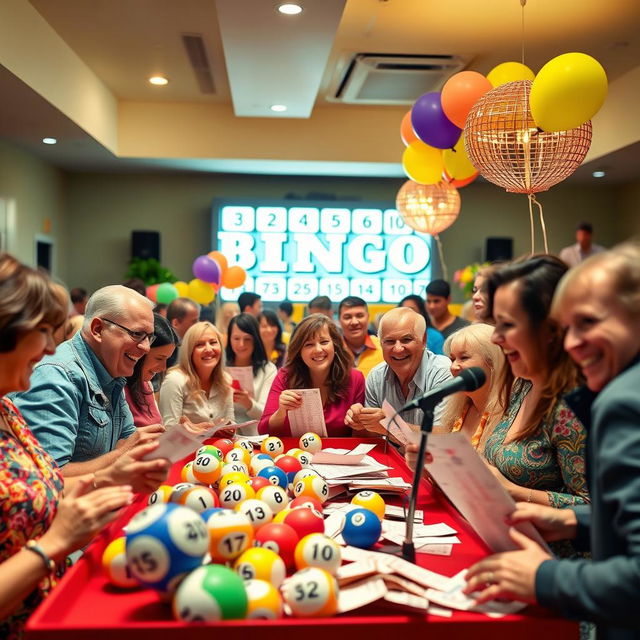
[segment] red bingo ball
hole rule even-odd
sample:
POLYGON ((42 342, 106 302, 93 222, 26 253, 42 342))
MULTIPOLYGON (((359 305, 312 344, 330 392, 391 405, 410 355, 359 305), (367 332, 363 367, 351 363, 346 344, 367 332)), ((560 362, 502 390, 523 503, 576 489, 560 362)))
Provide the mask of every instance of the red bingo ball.
POLYGON ((296 532, 291 526, 281 523, 280 524, 272 522, 264 525, 255 532, 254 545, 269 549, 280 555, 288 568, 293 568, 295 565, 295 550, 300 538, 296 532))
POLYGON ((217 439, 213 444, 214 447, 217 447, 221 452, 222 450, 223 458, 230 451, 234 448, 234 444, 232 440, 228 439, 217 439))
POLYGON ((264 477, 260 476, 255 476, 257 477, 252 477, 249 481, 250 486, 252 487, 257 494, 260 489, 264 487, 272 486, 268 479, 264 477))
POLYGON ((293 482, 293 479, 296 473, 302 470, 302 464, 294 456, 284 455, 275 460, 275 466, 276 466, 285 472, 290 483, 293 482))
POLYGON ((304 508, 297 508, 290 511, 284 519, 284 523, 290 525, 296 532, 300 538, 302 538, 312 533, 324 533, 324 520, 322 514, 312 509, 304 508))
POLYGON ((293 499, 289 505, 289 508, 294 509, 298 507, 308 508, 313 509, 322 514, 323 512, 323 507, 320 501, 316 498, 309 496, 300 496, 293 499))

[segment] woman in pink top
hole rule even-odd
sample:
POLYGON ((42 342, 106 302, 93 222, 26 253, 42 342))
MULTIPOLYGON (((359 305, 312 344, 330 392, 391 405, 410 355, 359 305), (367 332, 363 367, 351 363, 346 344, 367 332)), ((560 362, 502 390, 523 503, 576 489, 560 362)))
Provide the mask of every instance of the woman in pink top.
POLYGON ((270 390, 262 417, 259 424, 259 433, 287 436, 291 435, 287 412, 300 407, 303 401, 297 389, 319 388, 321 397, 328 436, 348 436, 352 434, 351 429, 344 424, 345 413, 353 403, 364 403, 365 383, 363 373, 353 368, 353 358, 332 321, 322 314, 312 314, 304 319, 296 328, 289 344, 285 364, 278 372, 270 390))

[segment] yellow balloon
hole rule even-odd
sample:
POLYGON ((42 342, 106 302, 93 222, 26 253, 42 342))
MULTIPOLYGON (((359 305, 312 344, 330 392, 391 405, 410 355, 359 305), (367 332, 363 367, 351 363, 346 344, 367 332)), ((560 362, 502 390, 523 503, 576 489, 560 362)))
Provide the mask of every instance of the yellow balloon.
POLYGON ((534 79, 530 95, 530 110, 536 125, 544 131, 558 131, 576 128, 591 119, 600 108, 606 99, 608 88, 607 76, 601 64, 591 56, 581 53, 567 53, 556 57, 545 64, 534 79))
POLYGON ((178 281, 174 283, 174 287, 178 290, 178 293, 180 297, 189 297, 189 286, 186 282, 180 281, 178 281))
POLYGON ((487 78, 494 88, 507 83, 516 81, 527 80, 533 81, 535 76, 534 72, 530 68, 523 64, 518 62, 507 62, 499 64, 495 67, 487 74, 487 78))
POLYGON ((200 304, 209 304, 214 298, 215 294, 210 284, 206 283, 197 278, 190 281, 188 287, 189 290, 188 297, 200 304))
POLYGON ((420 184, 435 184, 440 182, 444 165, 443 162, 442 150, 430 146, 420 141, 415 141, 408 145, 403 153, 402 160, 403 168, 407 176, 412 180, 420 184))
POLYGON ((443 155, 444 167, 450 178, 457 180, 463 180, 470 177, 476 173, 476 169, 471 162, 465 150, 464 141, 464 136, 461 136, 459 140, 456 144, 453 149, 444 150, 443 155))

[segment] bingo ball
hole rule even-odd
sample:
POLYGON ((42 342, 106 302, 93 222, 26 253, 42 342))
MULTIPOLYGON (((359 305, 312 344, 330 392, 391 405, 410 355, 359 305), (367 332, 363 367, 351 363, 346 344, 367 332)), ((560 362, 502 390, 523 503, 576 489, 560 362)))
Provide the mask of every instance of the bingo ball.
POLYGON ((181 496, 184 492, 199 485, 194 483, 185 482, 181 482, 173 486, 169 501, 173 503, 178 503, 181 496))
POLYGON ((299 507, 306 508, 314 509, 322 514, 323 512, 323 508, 322 504, 318 499, 308 496, 300 496, 292 500, 289 505, 292 510, 299 507))
POLYGON ((283 523, 275 523, 271 522, 261 527, 255 534, 254 545, 260 547, 272 550, 282 558, 287 567, 294 567, 294 553, 299 540, 299 536, 291 526, 283 523))
POLYGON ((309 468, 304 468, 294 476, 293 483, 293 486, 302 480, 307 477, 320 477, 318 473, 314 470, 309 468))
POLYGON ((282 587, 283 598, 290 608, 293 616, 298 617, 328 617, 333 615, 337 612, 338 598, 338 586, 334 577, 325 570, 315 567, 310 567, 299 571, 289 578, 282 587))
POLYGON ((220 507, 219 499, 215 491, 205 486, 199 485, 186 490, 182 492, 179 498, 176 502, 192 509, 199 513, 206 509, 220 507))
POLYGON ((289 503, 289 499, 285 490, 282 487, 269 484, 257 491, 257 498, 267 503, 275 515, 285 509, 289 503))
POLYGON ((297 508, 290 511, 284 518, 284 523, 290 525, 296 532, 300 538, 302 538, 312 533, 324 533, 324 522, 322 514, 312 509, 304 508, 297 508))
POLYGON ((224 438, 226 439, 217 439, 212 445, 221 451, 223 458, 228 452, 234 448, 234 444, 232 440, 224 438))
POLYGON ((374 512, 364 508, 358 508, 350 511, 345 515, 345 521, 343 529, 341 533, 343 538, 348 545, 366 549, 374 545, 378 540, 381 534, 381 523, 379 518, 374 512))
POLYGON ((206 453, 198 456, 193 462, 191 469, 193 474, 198 481, 204 484, 214 484, 220 478, 222 465, 221 463, 215 455, 206 453))
POLYGON ((278 523, 283 523, 285 518, 292 510, 288 505, 286 507, 277 513, 276 513, 274 517, 273 522, 278 523))
POLYGON ((213 455, 218 458, 219 462, 223 460, 224 456, 220 449, 213 445, 204 445, 198 449, 195 456, 196 458, 200 455, 205 453, 213 455))
POLYGON ((249 440, 245 439, 240 439, 234 443, 234 447, 238 448, 239 447, 244 449, 250 453, 248 454, 253 454, 253 445, 249 440))
POLYGON ((130 572, 142 585, 164 592, 170 592, 182 575, 191 571, 200 565, 209 545, 209 537, 206 525, 197 512, 186 507, 175 504, 156 504, 141 511, 133 517, 127 526, 126 541, 126 557, 130 572))
POLYGON ((255 492, 248 483, 233 483, 221 488, 219 493, 220 505, 224 508, 231 509, 245 500, 255 498, 255 492))
POLYGON ((248 475, 246 473, 237 471, 233 471, 228 473, 221 477, 219 484, 220 489, 230 484, 247 484, 250 480, 248 475))
POLYGON ((248 467, 251 460, 251 456, 249 452, 245 449, 241 447, 235 447, 227 453, 224 457, 224 461, 227 463, 240 463, 244 464, 248 467))
POLYGON ((309 567, 317 567, 325 570, 334 575, 341 563, 341 549, 337 542, 331 538, 323 534, 315 533, 306 536, 300 540, 295 550, 295 562, 297 569, 303 569, 309 567))
POLYGON ((284 445, 281 439, 277 437, 268 437, 262 442, 261 447, 261 452, 269 455, 273 458, 278 455, 284 452, 284 445))
POLYGON ((249 481, 249 485, 253 488, 256 493, 256 495, 261 488, 272 486, 268 479, 260 476, 251 477, 249 481))
POLYGON ((273 519, 273 512, 267 503, 259 499, 249 499, 242 502, 236 506, 236 511, 243 513, 248 517, 254 529, 255 530, 268 523, 273 519))
POLYGON ((196 484, 198 481, 193 474, 192 469, 193 461, 190 461, 183 466, 180 473, 180 477, 182 482, 188 482, 196 484))
POLYGON ((258 477, 263 477, 269 480, 272 485, 279 486, 286 490, 288 483, 287 474, 281 469, 273 465, 262 469, 257 473, 258 477))
POLYGON ((255 475, 262 469, 268 466, 273 466, 273 459, 267 454, 260 453, 252 456, 249 466, 250 471, 255 475))
POLYGON ((235 472, 240 472, 244 474, 248 477, 249 475, 249 470, 247 465, 243 463, 225 463, 222 467, 220 476, 223 477, 230 473, 235 472))
POLYGON ((290 449, 285 452, 286 455, 295 456, 296 453, 301 453, 305 452, 301 449, 297 447, 295 447, 290 449))
POLYGON ((214 507, 206 509, 204 511, 200 512, 200 517, 206 522, 212 514, 222 510, 224 510, 220 507, 214 507))
POLYGON ((214 622, 225 620, 242 619, 246 617, 248 601, 243 580, 232 570, 222 565, 214 564, 199 567, 183 580, 176 592, 173 603, 173 611, 175 619, 190 622, 214 622))
POLYGON ((310 466, 312 462, 312 453, 298 449, 294 451, 296 452, 290 454, 300 462, 303 468, 306 468, 310 466))
POLYGON ((384 520, 385 510, 385 502, 379 494, 372 491, 367 490, 358 492, 352 499, 350 503, 374 512, 380 520, 384 520))
POLYGON ((323 502, 327 500, 329 493, 328 486, 324 479, 319 476, 308 476, 296 482, 293 486, 293 490, 295 497, 311 497, 323 502))
POLYGON ((213 562, 224 562, 234 559, 251 546, 254 534, 251 523, 245 514, 227 509, 222 509, 209 517, 206 523, 210 539, 209 550, 213 562))
POLYGON ((138 582, 131 574, 127 566, 126 553, 126 539, 124 536, 115 539, 105 548, 102 558, 102 566, 106 577, 109 583, 115 586, 123 588, 131 588, 139 586, 138 582))
POLYGON ((245 580, 250 580, 254 579, 265 580, 277 588, 281 585, 286 575, 285 563, 279 555, 270 549, 263 547, 252 547, 243 552, 237 559, 234 564, 234 568, 239 575, 245 580))
POLYGON ((309 432, 302 435, 299 440, 299 447, 304 450, 312 454, 319 452, 322 448, 322 441, 319 435, 313 432, 309 432))
POLYGON ((245 580, 245 587, 248 600, 248 608, 247 619, 278 619, 282 617, 283 613, 283 606, 282 599, 279 592, 273 585, 265 580, 245 580))
POLYGON ((302 465, 297 459, 292 456, 285 455, 278 458, 275 462, 275 466, 279 468, 284 471, 287 476, 288 482, 293 482, 293 479, 298 472, 302 470, 302 465))
POLYGON ((165 485, 160 485, 157 490, 150 494, 147 503, 150 506, 159 503, 166 503, 170 501, 170 497, 174 489, 173 486, 165 485))

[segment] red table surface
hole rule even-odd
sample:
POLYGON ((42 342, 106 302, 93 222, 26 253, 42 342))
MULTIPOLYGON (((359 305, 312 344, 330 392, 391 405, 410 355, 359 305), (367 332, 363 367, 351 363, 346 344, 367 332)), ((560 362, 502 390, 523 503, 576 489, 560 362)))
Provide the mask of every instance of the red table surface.
MULTIPOLYGON (((331 636, 332 640, 355 637, 370 640, 389 640, 390 634, 452 640, 457 638, 538 640, 542 637, 567 639, 578 638, 578 624, 556 618, 539 608, 529 607, 524 615, 510 615, 496 620, 477 613, 454 611, 452 618, 429 615, 411 614, 374 603, 364 609, 326 619, 303 619, 287 618, 275 621, 227 621, 219 623, 189 624, 173 620, 170 605, 161 602, 152 590, 123 591, 110 586, 103 575, 101 565, 102 552, 108 543, 122 533, 121 529, 137 511, 146 506, 146 496, 140 496, 112 525, 96 538, 87 551, 30 619, 26 633, 26 638, 56 640, 118 638, 139 640, 141 632, 152 632, 154 640, 168 638, 211 639, 212 633, 221 632, 226 640, 245 640, 247 632, 260 631, 280 640, 314 640, 331 636)), ((488 553, 488 549, 438 490, 423 481, 419 490, 418 509, 424 509, 424 524, 445 522, 457 530, 461 543, 453 546, 452 556, 417 555, 418 565, 451 577, 488 553)), ((371 456, 395 469, 389 473, 412 482, 412 475, 399 454, 390 446, 386 454, 378 439, 328 438, 323 441, 323 447, 353 448, 360 442, 378 443, 371 456)), ((172 466, 168 484, 178 483, 185 459, 172 466)), ((284 439, 286 449, 298 444, 292 439, 284 439)))

